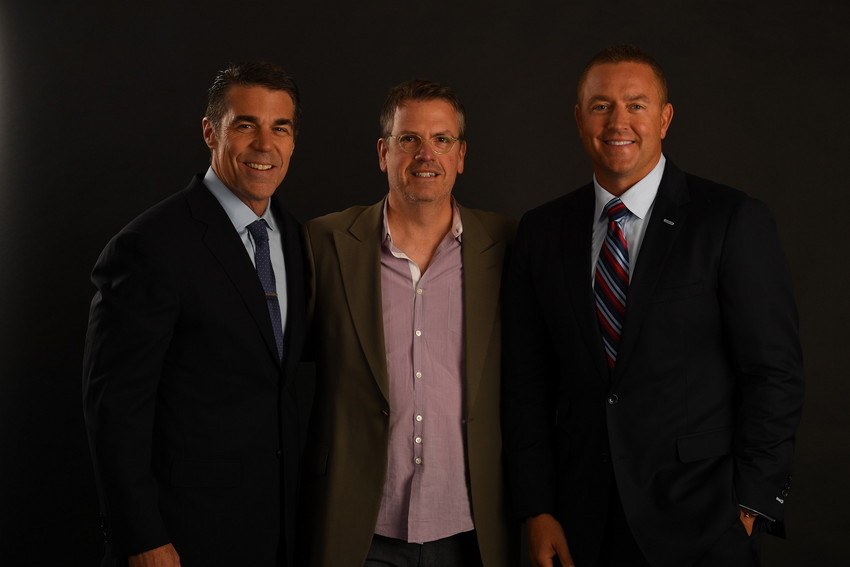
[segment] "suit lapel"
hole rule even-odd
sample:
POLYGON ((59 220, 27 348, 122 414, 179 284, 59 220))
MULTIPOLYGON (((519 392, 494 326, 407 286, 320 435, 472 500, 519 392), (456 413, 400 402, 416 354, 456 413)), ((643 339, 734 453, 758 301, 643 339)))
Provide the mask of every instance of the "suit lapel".
POLYGON ((499 312, 500 296, 500 286, 506 242, 493 240, 484 225, 474 212, 459 206, 463 228, 461 253, 462 257, 463 282, 465 355, 465 416, 470 415, 475 402, 486 364, 493 332, 497 332, 496 320, 499 312))
POLYGON ((354 221, 348 230, 338 230, 333 233, 346 298, 358 338, 377 383, 386 400, 389 400, 389 384, 385 350, 382 310, 380 263, 380 254, 383 201, 365 209, 354 221))
POLYGON ((287 316, 284 331, 284 380, 292 376, 300 358, 296 356, 290 356, 290 353, 300 353, 303 345, 306 322, 305 290, 303 252, 300 230, 298 223, 280 207, 277 198, 273 197, 272 206, 276 221, 281 232, 286 273, 287 316))
POLYGON ((187 198, 192 215, 197 220, 208 226, 202 240, 216 258, 235 286, 256 323, 271 356, 277 361, 277 349, 263 290, 257 276, 256 271, 247 253, 243 244, 225 211, 199 178, 195 178, 188 188, 187 198))
POLYGON ((594 220, 595 198, 592 183, 578 190, 574 196, 577 201, 574 205, 565 208, 565 215, 562 226, 560 249, 561 262, 564 272, 563 278, 571 302, 575 309, 577 325, 598 371, 600 379, 609 380, 609 374, 597 318, 592 283, 593 268, 591 264, 592 233, 594 220))
POLYGON ((658 279, 663 272, 671 249, 687 218, 687 208, 682 206, 688 202, 687 188, 684 174, 668 160, 656 197, 649 222, 645 232, 638 260, 630 283, 627 301, 626 317, 619 347, 614 377, 616 381, 625 374, 629 360, 637 342, 649 303, 657 285, 658 279))

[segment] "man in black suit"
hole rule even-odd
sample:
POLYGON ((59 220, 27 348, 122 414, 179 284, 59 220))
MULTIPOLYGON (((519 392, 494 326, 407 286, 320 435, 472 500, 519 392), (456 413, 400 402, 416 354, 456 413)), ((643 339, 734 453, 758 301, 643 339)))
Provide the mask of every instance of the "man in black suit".
POLYGON ((108 540, 106 564, 138 566, 291 566, 300 435, 293 377, 305 334, 306 316, 300 230, 295 220, 281 208, 274 194, 287 172, 298 124, 298 89, 290 76, 274 64, 246 63, 221 70, 211 88, 202 134, 211 151, 211 166, 205 175, 196 176, 188 187, 139 216, 110 241, 93 270, 92 279, 97 289, 91 308, 84 365, 84 408, 108 540))
POLYGON ((533 565, 576 565, 729 566, 758 564, 758 534, 765 530, 781 534, 784 508, 790 487, 794 437, 801 413, 803 386, 796 312, 787 266, 771 215, 761 203, 735 190, 682 172, 662 155, 661 145, 673 116, 663 72, 653 58, 634 46, 614 46, 593 57, 579 79, 575 115, 580 136, 593 164, 594 182, 527 213, 522 220, 506 281, 505 308, 504 438, 515 511, 525 522, 533 565))

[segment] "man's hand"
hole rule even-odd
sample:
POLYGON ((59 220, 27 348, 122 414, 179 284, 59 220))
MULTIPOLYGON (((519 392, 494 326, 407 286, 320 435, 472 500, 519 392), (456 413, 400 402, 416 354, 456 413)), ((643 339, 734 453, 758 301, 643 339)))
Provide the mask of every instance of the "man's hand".
POLYGON ((530 560, 534 567, 553 567, 552 557, 557 556, 563 567, 576 567, 570 554, 565 535, 559 522, 551 514, 541 514, 526 520, 526 527, 530 560))
POLYGON ((128 557, 128 567, 180 567, 180 559, 173 545, 169 543, 160 547, 135 555, 128 557))
POLYGON ((740 520, 743 524, 749 537, 752 535, 753 528, 755 520, 758 515, 747 511, 742 508, 740 510, 740 520))

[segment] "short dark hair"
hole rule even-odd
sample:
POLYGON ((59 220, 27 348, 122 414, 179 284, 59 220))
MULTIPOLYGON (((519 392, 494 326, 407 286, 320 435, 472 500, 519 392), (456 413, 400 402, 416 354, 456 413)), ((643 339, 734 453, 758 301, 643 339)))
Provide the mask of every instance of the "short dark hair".
POLYGON ((300 122, 300 105, 298 89, 293 77, 278 65, 266 62, 243 62, 229 64, 226 68, 218 71, 213 82, 208 91, 208 104, 205 116, 212 124, 215 130, 219 129, 222 119, 229 107, 227 96, 230 88, 234 86, 253 87, 259 86, 272 90, 283 91, 289 94, 294 105, 293 118, 293 130, 297 133, 300 122))
POLYGON ((668 90, 667 81, 663 70, 659 63, 649 54, 637 46, 630 44, 617 44, 604 49, 592 57, 585 66, 578 80, 576 94, 578 103, 581 97, 581 90, 592 67, 602 64, 630 62, 645 64, 651 68, 658 79, 662 104, 666 104, 668 100, 668 90))
POLYGON ((428 101, 438 99, 443 100, 450 104, 457 112, 459 125, 459 138, 463 139, 465 128, 465 109, 458 96, 450 87, 424 79, 412 79, 395 86, 389 92, 381 110, 380 119, 381 137, 386 138, 391 135, 396 109, 404 105, 404 101, 428 101))

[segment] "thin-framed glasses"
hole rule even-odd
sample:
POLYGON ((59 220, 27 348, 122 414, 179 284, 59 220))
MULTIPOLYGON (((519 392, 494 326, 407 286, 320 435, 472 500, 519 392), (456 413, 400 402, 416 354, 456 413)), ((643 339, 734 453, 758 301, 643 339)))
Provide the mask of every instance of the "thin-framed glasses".
MULTIPOLYGON (((423 138, 416 134, 403 134, 398 136, 391 135, 387 137, 397 140, 400 148, 407 153, 417 153, 421 148, 423 142, 423 138)), ((428 139, 430 145, 437 154, 445 154, 450 152, 459 138, 447 135, 437 135, 428 139)))

